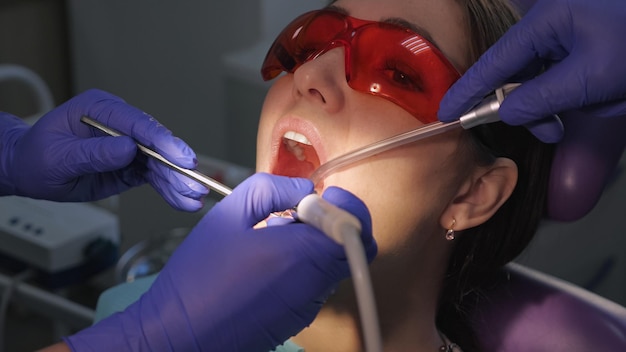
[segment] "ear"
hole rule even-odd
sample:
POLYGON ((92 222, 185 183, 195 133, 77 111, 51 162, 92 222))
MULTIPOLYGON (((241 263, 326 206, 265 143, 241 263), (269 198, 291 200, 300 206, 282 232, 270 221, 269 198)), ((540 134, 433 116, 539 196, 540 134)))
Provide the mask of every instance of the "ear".
POLYGON ((444 211, 440 220, 441 227, 448 230, 454 222, 454 231, 459 231, 477 226, 487 221, 511 195, 517 182, 518 174, 517 165, 509 158, 497 158, 493 164, 486 167, 477 167, 467 180, 462 184, 452 201, 444 211))

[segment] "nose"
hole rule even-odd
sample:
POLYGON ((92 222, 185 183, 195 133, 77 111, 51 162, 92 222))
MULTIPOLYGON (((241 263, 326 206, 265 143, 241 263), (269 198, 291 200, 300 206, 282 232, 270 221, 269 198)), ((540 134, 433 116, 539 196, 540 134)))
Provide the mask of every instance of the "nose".
POLYGON ((344 106, 346 89, 350 89, 346 81, 344 51, 344 47, 338 47, 333 49, 302 65, 294 72, 294 95, 298 98, 302 97, 316 104, 321 104, 326 111, 330 113, 339 111, 344 106))

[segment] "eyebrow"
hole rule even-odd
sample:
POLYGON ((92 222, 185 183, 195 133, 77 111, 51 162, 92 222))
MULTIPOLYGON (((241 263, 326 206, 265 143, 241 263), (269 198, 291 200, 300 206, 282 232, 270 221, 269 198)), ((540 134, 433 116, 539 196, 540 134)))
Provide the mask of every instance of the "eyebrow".
MULTIPOLYGON (((439 49, 439 47, 433 39, 431 34, 424 28, 414 23, 408 21, 402 18, 396 17, 392 17, 388 18, 383 18, 380 22, 392 24, 400 26, 408 29, 416 33, 421 36, 427 40, 439 49)), ((338 12, 345 15, 349 15, 349 12, 344 8, 334 5, 333 4, 338 0, 333 0, 325 9, 338 12)))

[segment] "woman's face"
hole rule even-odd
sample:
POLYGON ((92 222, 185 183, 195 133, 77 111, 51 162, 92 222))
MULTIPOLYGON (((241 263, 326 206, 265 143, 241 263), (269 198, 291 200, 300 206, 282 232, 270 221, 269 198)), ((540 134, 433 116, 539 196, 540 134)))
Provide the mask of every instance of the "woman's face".
MULTIPOLYGON (((292 74, 283 75, 276 79, 266 98, 261 115, 257 143, 257 171, 292 176, 308 177, 320 164, 367 144, 416 128, 423 124, 408 112, 386 99, 353 90, 346 82, 344 63, 344 49, 340 47, 331 50, 314 60, 305 63, 292 74), (287 141, 288 136, 305 136, 313 146, 297 145, 295 141, 287 141)), ((459 174, 465 174, 456 158, 460 133, 452 132, 398 148, 372 157, 329 175, 318 188, 318 192, 331 185, 338 186, 351 191, 366 203, 372 215, 374 231, 379 247, 379 257, 423 245, 430 236, 415 236, 414 232, 441 233, 440 216, 456 192, 460 182, 459 174)), ((458 69, 465 67, 468 47, 463 30, 461 11, 454 0, 339 0, 334 5, 343 9, 352 17, 380 21, 392 18, 399 18, 428 32, 432 40, 458 69)))

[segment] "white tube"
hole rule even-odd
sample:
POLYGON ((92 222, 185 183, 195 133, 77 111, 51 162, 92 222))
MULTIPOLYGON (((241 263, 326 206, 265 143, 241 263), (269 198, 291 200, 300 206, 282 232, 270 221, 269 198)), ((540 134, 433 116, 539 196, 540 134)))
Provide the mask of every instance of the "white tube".
POLYGON ((382 351, 382 341, 375 299, 364 248, 361 239, 361 226, 359 220, 348 212, 329 203, 316 194, 310 194, 301 200, 297 208, 298 219, 319 229, 338 243, 344 246, 351 272, 358 304, 363 334, 367 352, 377 352, 382 351))

